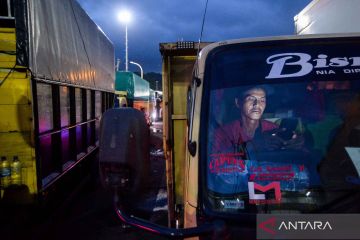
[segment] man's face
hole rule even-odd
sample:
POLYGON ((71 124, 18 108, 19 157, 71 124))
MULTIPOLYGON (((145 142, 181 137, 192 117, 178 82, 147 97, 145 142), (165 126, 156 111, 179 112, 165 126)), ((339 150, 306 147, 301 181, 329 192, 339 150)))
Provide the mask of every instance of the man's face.
POLYGON ((248 91, 243 100, 242 113, 242 115, 252 120, 259 120, 261 117, 265 109, 266 105, 266 93, 261 89, 252 89, 248 91))

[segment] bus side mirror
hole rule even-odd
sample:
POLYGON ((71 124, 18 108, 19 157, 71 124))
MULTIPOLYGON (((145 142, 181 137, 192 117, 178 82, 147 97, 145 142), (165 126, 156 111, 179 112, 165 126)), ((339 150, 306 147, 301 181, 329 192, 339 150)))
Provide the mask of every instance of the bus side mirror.
POLYGON ((127 198, 136 198, 147 179, 149 171, 149 130, 144 115, 141 111, 131 108, 118 108, 116 109, 110 109, 104 113, 101 120, 99 146, 99 162, 100 176, 102 184, 105 188, 120 195, 126 192, 127 198))
POLYGON ((120 108, 118 109, 111 109, 105 112, 101 121, 99 153, 99 164, 101 181, 104 187, 109 190, 112 196, 115 210, 117 215, 121 221, 136 228, 148 231, 158 235, 177 238, 191 237, 208 234, 212 234, 215 239, 220 238, 224 232, 225 226, 224 222, 218 221, 203 224, 197 227, 184 229, 177 229, 159 225, 134 215, 137 214, 136 207, 145 203, 142 197, 146 192, 147 181, 149 182, 148 176, 149 164, 149 129, 143 114, 141 111, 130 108, 120 108))

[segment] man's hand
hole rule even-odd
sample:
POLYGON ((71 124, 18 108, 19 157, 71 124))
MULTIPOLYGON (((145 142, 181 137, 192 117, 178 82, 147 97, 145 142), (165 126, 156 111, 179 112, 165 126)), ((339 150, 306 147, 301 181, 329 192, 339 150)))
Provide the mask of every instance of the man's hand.
POLYGON ((301 135, 299 135, 294 132, 291 138, 287 140, 285 140, 279 136, 282 130, 278 129, 270 132, 266 132, 262 133, 262 137, 258 139, 254 139, 253 141, 257 148, 263 150, 267 151, 282 150, 299 150, 303 148, 304 144, 304 137, 301 135))
POLYGON ((288 149, 299 150, 303 148, 305 141, 304 137, 303 135, 299 135, 295 133, 294 133, 291 139, 287 141, 284 141, 283 149, 288 149))
POLYGON ((258 138, 253 140, 254 145, 255 143, 256 148, 261 150, 268 151, 272 151, 280 149, 283 147, 285 141, 283 139, 276 135, 276 133, 272 131, 273 132, 266 132, 262 133, 262 137, 258 138))

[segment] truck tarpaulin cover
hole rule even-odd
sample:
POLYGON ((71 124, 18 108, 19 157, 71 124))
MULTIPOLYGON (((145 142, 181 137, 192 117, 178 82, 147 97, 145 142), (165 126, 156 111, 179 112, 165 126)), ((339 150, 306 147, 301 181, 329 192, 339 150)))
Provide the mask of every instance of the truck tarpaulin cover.
POLYGON ((145 100, 145 101, 149 100, 150 94, 149 82, 135 74, 131 72, 121 71, 117 71, 116 73, 115 90, 118 91, 125 91, 127 92, 127 96, 129 99, 136 100, 145 100))
POLYGON ((99 88, 104 90, 113 91, 114 79, 114 48, 111 42, 75 0, 28 0, 29 23, 28 26, 30 46, 29 59, 29 66, 35 78, 58 81, 90 87, 99 88))

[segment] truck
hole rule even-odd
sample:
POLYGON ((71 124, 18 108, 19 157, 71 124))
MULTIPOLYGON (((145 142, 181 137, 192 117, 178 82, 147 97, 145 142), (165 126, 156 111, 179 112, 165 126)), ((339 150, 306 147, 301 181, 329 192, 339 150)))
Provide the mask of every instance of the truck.
POLYGON ((35 205, 35 214, 40 215, 39 209, 51 209, 55 206, 62 206, 82 186, 91 178, 91 173, 97 174, 95 156, 98 150, 100 119, 104 111, 112 106, 114 93, 114 48, 112 43, 100 28, 90 18, 75 0, 49 1, 15 0, 17 1, 1 1, 0 22, 0 108, 1 115, 0 126, 1 185, 0 192, 0 209, 2 213, 18 206, 28 206, 26 210, 35 205))
POLYGON ((149 82, 132 72, 124 71, 116 71, 115 86, 115 92, 114 107, 132 107, 139 110, 143 111, 149 125, 150 125, 151 121, 151 115, 154 103, 154 99, 152 95, 153 91, 150 87, 149 82))
MULTIPOLYGON (((350 224, 351 220, 340 217, 360 214, 359 200, 360 162, 360 94, 360 33, 339 33, 335 30, 326 31, 327 35, 305 34, 303 29, 319 29, 316 20, 306 28, 300 26, 301 14, 316 9, 325 10, 333 4, 340 6, 331 9, 348 9, 341 1, 314 1, 295 19, 298 35, 229 40, 212 43, 181 42, 160 44, 163 66, 163 137, 166 166, 166 180, 168 208, 166 226, 147 218, 139 213, 140 206, 146 203, 143 187, 149 179, 140 178, 149 159, 146 153, 147 130, 138 112, 118 109, 104 113, 100 141, 100 170, 104 185, 113 196, 114 210, 122 222, 135 228, 171 238, 225 239, 290 239, 289 231, 281 223, 293 223, 297 221, 320 222, 324 229, 334 222, 327 217, 332 216, 350 224), (117 124, 116 119, 123 119, 122 125, 117 124), (114 139, 121 139, 121 145, 114 139)), ((310 239, 315 233, 324 238, 335 237, 320 230, 304 233, 310 239)), ((351 227, 337 237, 346 238, 358 230, 351 227)), ((321 17, 321 12, 311 17, 321 17)), ((315 33, 325 33, 320 30, 315 33)))
POLYGON ((345 5, 344 2, 333 0, 314 0, 309 4, 300 12, 294 17, 295 29, 295 34, 299 35, 308 34, 320 34, 343 33, 353 33, 360 32, 360 26, 357 24, 358 20, 358 11, 360 6, 358 1, 354 0, 348 0, 345 5))

